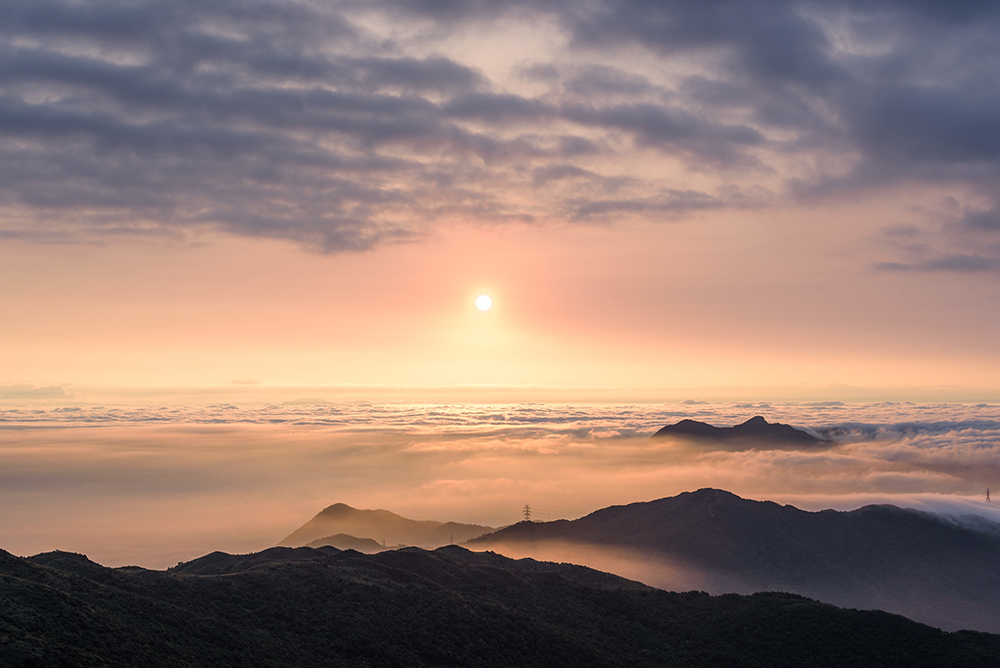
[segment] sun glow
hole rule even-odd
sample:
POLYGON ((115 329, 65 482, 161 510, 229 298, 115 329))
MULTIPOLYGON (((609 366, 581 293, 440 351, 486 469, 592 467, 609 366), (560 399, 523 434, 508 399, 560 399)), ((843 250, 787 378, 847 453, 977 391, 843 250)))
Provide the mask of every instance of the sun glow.
POLYGON ((477 308, 483 311, 489 310, 492 305, 492 299, 487 295, 481 295, 476 298, 476 304, 477 308))

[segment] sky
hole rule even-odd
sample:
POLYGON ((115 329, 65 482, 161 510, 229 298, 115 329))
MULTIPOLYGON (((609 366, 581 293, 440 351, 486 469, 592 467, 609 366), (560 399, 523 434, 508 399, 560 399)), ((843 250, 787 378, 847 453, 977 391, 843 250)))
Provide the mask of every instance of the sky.
POLYGON ((79 2, 11 0, 0 9, 0 295, 0 380, 5 386, 216 387, 252 382, 268 386, 483 386, 641 390, 653 402, 662 388, 883 388, 882 398, 902 398, 908 388, 936 389, 938 398, 986 400, 997 396, 1000 283, 1000 211, 995 194, 1000 162, 999 10, 994 3, 878 2, 448 2, 79 2), (473 299, 484 292, 494 297, 490 312, 477 312, 473 299))
POLYGON ((411 516, 499 524, 533 496, 566 515, 705 486, 817 505, 943 494, 972 505, 993 479, 1000 392, 1000 5, 994 2, 593 0, 388 0, 300 1, 8 0, 0 5, 0 511, 0 547, 20 553, 77 546, 114 563, 160 564, 216 548, 251 549, 276 541, 330 502, 385 508, 411 516), (845 442, 836 455, 657 453, 643 445, 649 432, 682 416, 732 425, 756 414, 839 433, 845 442), (550 424, 576 424, 578 412, 598 426, 495 434, 492 415, 507 415, 543 405, 550 424), (433 413, 466 416, 461 439, 431 419, 433 413), (552 442, 581 456, 543 460, 552 442), (481 312, 474 301, 485 293, 494 305, 481 312))

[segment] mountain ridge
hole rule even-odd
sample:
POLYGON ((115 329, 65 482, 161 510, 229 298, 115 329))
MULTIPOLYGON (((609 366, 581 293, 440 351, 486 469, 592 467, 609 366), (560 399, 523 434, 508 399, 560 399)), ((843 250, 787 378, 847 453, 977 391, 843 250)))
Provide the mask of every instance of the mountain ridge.
POLYGON ((278 547, 245 556, 214 552, 166 571, 104 567, 72 553, 49 553, 23 559, 0 550, 0 579, 4 584, 4 614, 0 615, 0 665, 13 668, 71 666, 231 666, 355 668, 374 666, 391 668, 519 666, 530 667, 645 667, 824 668, 863 664, 867 668, 985 668, 995 666, 1000 655, 1000 636, 966 631, 947 633, 889 613, 845 610, 787 593, 711 596, 703 592, 669 593, 579 566, 505 557, 451 546, 432 551, 408 548, 367 555, 348 550, 278 547))
POLYGON ((474 549, 513 550, 523 555, 542 554, 549 545, 598 547, 684 568, 712 593, 778 590, 796 593, 846 607, 886 609, 943 628, 971 628, 1000 632, 1000 575, 994 565, 1000 564, 1000 535, 968 528, 928 513, 891 506, 868 506, 848 512, 829 510, 811 512, 773 502, 748 500, 726 491, 707 488, 660 499, 600 509, 580 519, 551 522, 522 522, 467 542, 474 549))

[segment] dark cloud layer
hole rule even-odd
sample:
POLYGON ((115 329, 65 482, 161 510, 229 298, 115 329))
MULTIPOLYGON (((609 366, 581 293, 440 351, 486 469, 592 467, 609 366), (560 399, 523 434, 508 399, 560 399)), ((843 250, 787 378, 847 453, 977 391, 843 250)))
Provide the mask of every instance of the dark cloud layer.
MULTIPOLYGON (((458 220, 493 221, 638 216, 651 219, 710 208, 755 206, 778 197, 821 197, 903 183, 954 185, 992 198, 1000 171, 1000 8, 994 3, 896 2, 724 2, 604 0, 584 5, 553 0, 341 3, 281 2, 141 2, 42 0, 4 3, 0 16, 0 237, 14 239, 91 241, 130 235, 179 237, 208 228, 245 236, 285 239, 322 251, 354 250, 417 238, 436 225, 458 220), (573 58, 519 65, 520 77, 547 89, 536 96, 503 90, 473 64, 458 62, 436 50, 436 38, 502 17, 531 24, 544 17, 566 32, 573 58), (677 189, 622 173, 594 172, 594 155, 644 151, 678 160, 690 170, 720 174, 762 191, 761 174, 778 175, 784 192, 751 197, 677 189), (638 46, 654 70, 685 64, 672 83, 653 82, 645 70, 608 65, 602 59, 638 46), (358 11, 422 35, 419 39, 385 39, 360 26, 358 11), (783 155, 817 165, 808 176, 781 173, 775 161, 783 155), (831 161, 849 165, 829 173, 821 166, 831 161)), ((951 251, 938 257, 880 267, 944 271, 993 271, 998 257, 951 251)), ((967 210, 951 235, 998 233, 996 208, 967 210)))

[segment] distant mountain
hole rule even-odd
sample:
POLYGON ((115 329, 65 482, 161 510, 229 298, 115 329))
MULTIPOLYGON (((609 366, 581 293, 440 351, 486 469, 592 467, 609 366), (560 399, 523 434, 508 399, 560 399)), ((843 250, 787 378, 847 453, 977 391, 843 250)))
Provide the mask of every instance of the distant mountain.
POLYGON ((768 423, 762 416, 756 416, 741 424, 730 427, 719 427, 686 418, 675 424, 665 426, 650 437, 656 439, 669 437, 700 441, 710 441, 718 443, 752 446, 768 445, 780 448, 819 446, 833 446, 833 442, 820 439, 802 430, 781 423, 768 423))
POLYGON ((946 633, 888 613, 844 610, 793 595, 777 593, 714 597, 701 592, 669 593, 578 566, 511 559, 452 546, 429 552, 413 548, 368 555, 331 548, 273 548, 250 556, 213 553, 163 572, 132 568, 108 569, 73 554, 55 553, 20 559, 0 550, 0 664, 6 668, 177 666, 299 668, 376 666, 390 668, 522 666, 527 668, 628 667, 840 668, 845 665, 872 668, 994 668, 1000 661, 1000 636, 968 632, 946 633))
POLYGON ((385 510, 359 510, 342 503, 337 503, 324 509, 308 522, 278 543, 283 546, 303 546, 337 534, 345 534, 351 537, 371 539, 378 544, 411 546, 434 548, 454 543, 461 543, 494 530, 492 527, 451 522, 423 521, 409 519, 385 510))
POLYGON ((747 500, 722 490, 706 489, 654 501, 606 508, 574 521, 523 522, 466 543, 474 549, 506 550, 524 555, 543 555, 548 545, 597 546, 668 565, 693 575, 692 585, 714 592, 788 591, 846 607, 883 609, 946 629, 970 628, 1000 633, 1000 527, 980 519, 974 529, 928 513, 888 506, 869 506, 850 512, 807 512, 787 505, 747 500))
POLYGON ((402 546, 396 545, 388 546, 379 543, 369 538, 358 538, 344 533, 340 533, 312 541, 305 546, 308 547, 321 547, 328 546, 343 550, 355 550, 362 553, 371 554, 390 549, 394 549, 402 546))

